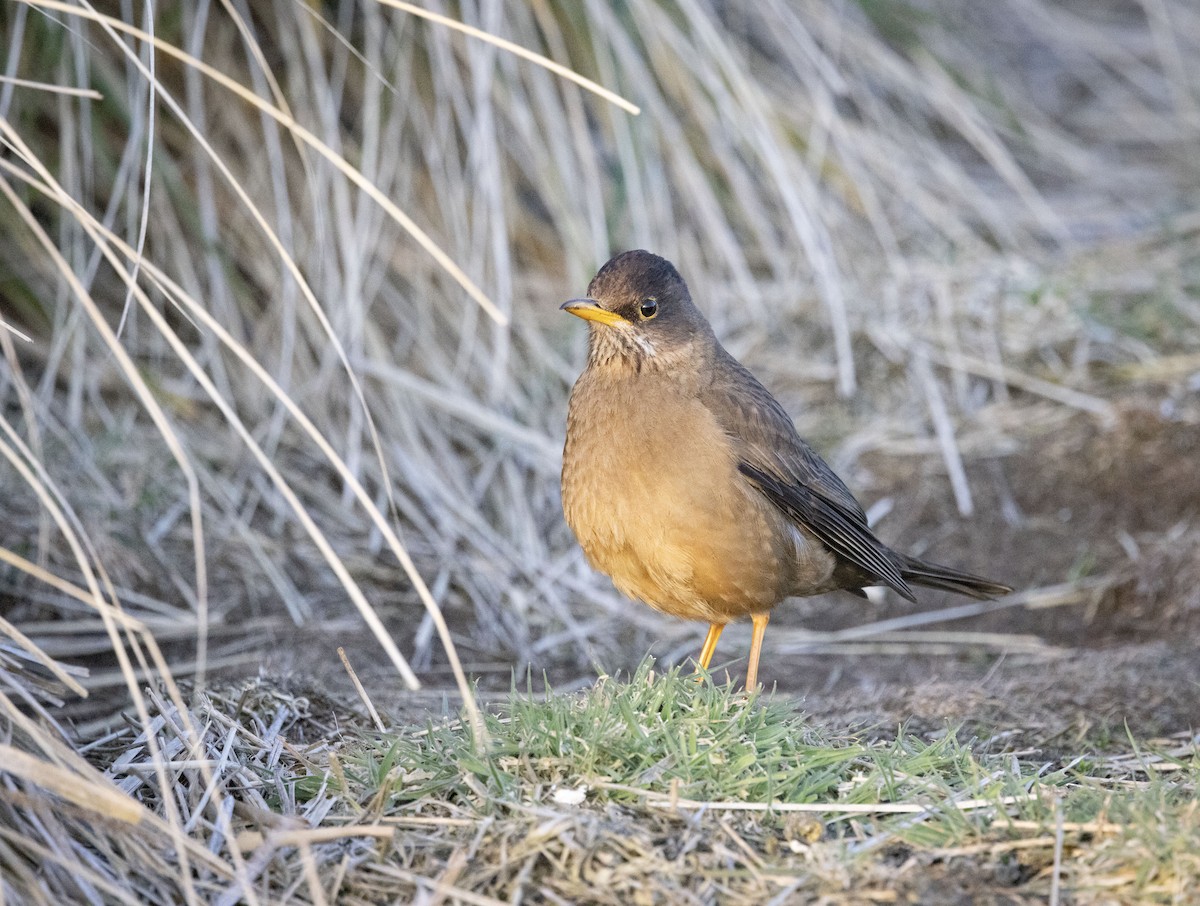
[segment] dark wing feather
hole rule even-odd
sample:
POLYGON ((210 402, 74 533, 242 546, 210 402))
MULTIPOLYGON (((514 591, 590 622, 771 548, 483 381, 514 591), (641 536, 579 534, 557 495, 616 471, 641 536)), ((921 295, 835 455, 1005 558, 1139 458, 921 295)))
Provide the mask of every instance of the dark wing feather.
POLYGON ((790 417, 774 397, 747 370, 719 347, 710 397, 706 401, 733 442, 741 471, 766 498, 795 523, 815 536, 839 558, 879 583, 887 585, 909 600, 915 600, 894 556, 871 532, 861 506, 838 477, 813 449, 798 436, 790 417))
POLYGON ((886 548, 872 534, 866 524, 852 519, 844 510, 803 485, 782 482, 777 478, 743 461, 738 468, 759 488, 769 500, 793 521, 813 534, 835 555, 895 590, 907 599, 915 601, 915 597, 886 548))
POLYGON ((846 513, 848 517, 866 526, 866 516, 859 503, 839 477, 797 433, 791 418, 770 392, 743 366, 719 346, 709 402, 727 434, 734 439, 747 462, 811 490, 846 513))

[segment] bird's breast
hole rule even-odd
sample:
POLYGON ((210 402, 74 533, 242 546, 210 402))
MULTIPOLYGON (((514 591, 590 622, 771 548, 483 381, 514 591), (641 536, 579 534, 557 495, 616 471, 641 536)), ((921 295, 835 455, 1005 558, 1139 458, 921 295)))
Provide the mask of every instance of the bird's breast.
POLYGON ((794 529, 738 472, 734 444, 702 402, 678 382, 644 373, 610 381, 585 371, 571 394, 562 480, 564 515, 593 566, 610 575, 619 590, 671 614, 720 622, 770 608, 790 592, 800 539, 794 529))

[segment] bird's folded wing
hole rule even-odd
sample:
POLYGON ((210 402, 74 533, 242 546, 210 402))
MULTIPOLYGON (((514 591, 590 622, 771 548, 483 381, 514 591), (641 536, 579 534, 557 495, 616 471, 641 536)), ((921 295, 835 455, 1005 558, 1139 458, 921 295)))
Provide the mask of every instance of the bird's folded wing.
POLYGON ((718 363, 713 388, 713 410, 733 443, 739 469, 767 499, 799 526, 811 532, 837 556, 912 601, 914 596, 886 547, 871 533, 861 506, 833 470, 799 437, 790 418, 777 401, 746 369, 726 354, 718 363))
POLYGON ((769 500, 795 523, 812 533, 835 555, 892 588, 911 601, 916 599, 884 546, 873 536, 865 522, 859 522, 854 515, 805 485, 783 480, 744 461, 739 463, 739 469, 769 500))

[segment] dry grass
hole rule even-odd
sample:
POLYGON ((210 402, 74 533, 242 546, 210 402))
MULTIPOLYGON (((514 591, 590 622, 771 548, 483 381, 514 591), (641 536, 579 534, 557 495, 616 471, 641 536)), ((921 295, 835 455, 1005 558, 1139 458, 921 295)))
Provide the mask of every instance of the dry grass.
MULTIPOLYGON (((922 902, 939 902, 941 866, 953 867, 955 888, 981 898, 1009 891, 1017 902, 1041 902, 1059 884, 1081 898, 1105 890, 1127 901, 1184 902, 1195 881, 1197 739, 1193 736, 1154 740, 1126 755, 1088 748, 1063 761, 1030 747, 1013 748, 1009 735, 975 739, 950 729, 925 740, 903 732, 893 739, 829 734, 797 715, 790 700, 752 702, 729 685, 698 684, 678 670, 656 677, 646 663, 633 678, 604 677, 584 694, 513 692, 488 720, 493 746, 487 759, 476 755, 466 723, 441 717, 377 730, 351 707, 283 680, 257 681, 199 697, 187 720, 205 728, 199 750, 189 747, 180 714, 165 701, 153 724, 171 771, 191 846, 197 896, 214 902, 295 897, 308 902, 393 902, 440 896, 451 902, 768 902, 772 897, 861 902, 917 896, 922 902), (225 850, 246 856, 235 877, 204 855, 225 850)), ((130 726, 91 746, 88 755, 111 781, 153 813, 161 813, 144 732, 130 726)), ((141 896, 180 899, 184 890, 146 887, 140 876, 171 877, 173 852, 148 815, 143 823, 98 830, 119 840, 127 887, 141 896)), ((103 894, 101 881, 56 862, 42 868, 47 886, 76 897, 103 894)))
MULTIPOLYGON (((1132 508, 1116 530, 1068 552, 982 464, 1077 437, 1099 476, 1110 435, 1163 464, 1180 459, 1170 440, 1193 426, 1200 316, 1194 185, 1200 19, 1188 3, 957 5, 760 3, 738 11, 708 2, 430 5, 475 30, 467 34, 387 2, 309 7, 281 1, 187 5, 125 20, 62 0, 21 0, 2 9, 6 63, 0 79, 0 766, 0 896, 21 901, 321 901, 341 889, 368 901, 404 891, 472 902, 511 896, 547 865, 615 891, 661 875, 664 895, 769 897, 888 875, 887 862, 848 858, 841 841, 794 852, 776 883, 767 826, 726 817, 694 823, 615 794, 579 812, 539 801, 525 810, 465 812, 460 791, 445 829, 341 831, 400 814, 361 812, 363 790, 297 801, 293 779, 346 770, 334 703, 311 712, 267 684, 234 699, 212 692, 213 677, 298 662, 329 680, 348 637, 356 667, 407 685, 456 683, 478 748, 503 728, 472 706, 471 677, 504 683, 516 663, 584 684, 594 663, 631 669, 655 639, 674 663, 693 648, 694 630, 624 603, 583 562, 561 521, 556 482, 564 405, 583 337, 553 313, 616 247, 648 246, 676 260, 728 346, 768 379, 811 439, 858 480, 879 450, 934 471, 951 494, 931 518, 885 495, 871 512, 916 549, 936 543, 954 523, 995 511, 1006 579, 1029 589, 1019 620, 952 633, 921 626, 951 617, 898 613, 867 628, 778 637, 783 652, 1058 656, 1044 614, 1174 608, 1161 633, 1193 632, 1197 610, 1179 551, 1193 540, 1187 474, 1170 471, 1171 525, 1132 508), (513 856, 489 878, 470 863, 487 840, 513 856), (1131 398, 1180 430, 1148 434, 1128 412, 1131 398), (546 59, 573 69, 642 111, 545 67, 546 59), (661 862, 680 825, 706 840, 661 862), (1052 553, 1011 541, 1023 530, 1057 543, 1052 553)), ((1132 863, 1103 840, 1052 878, 1077 890, 1088 877, 1170 897, 1172 882, 1121 875, 1132 863)), ((1051 847, 1059 868, 1078 855, 1042 814, 1030 835, 972 837, 956 847, 1051 847)), ((1194 817, 1170 805, 1163 835, 1195 832, 1194 817)), ((908 852, 928 871, 939 844, 924 841, 908 852)), ((539 896, 571 898, 538 873, 539 896)), ((1100 496, 1116 508, 1119 480, 1100 496)))

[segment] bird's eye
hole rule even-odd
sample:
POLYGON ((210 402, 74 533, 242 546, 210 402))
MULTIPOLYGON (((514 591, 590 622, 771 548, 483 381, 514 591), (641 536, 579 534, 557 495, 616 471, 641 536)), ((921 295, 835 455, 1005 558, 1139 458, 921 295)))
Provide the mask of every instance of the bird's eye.
POLYGON ((651 297, 642 300, 639 307, 640 316, 644 319, 650 319, 655 317, 658 312, 658 303, 656 299, 651 297))

